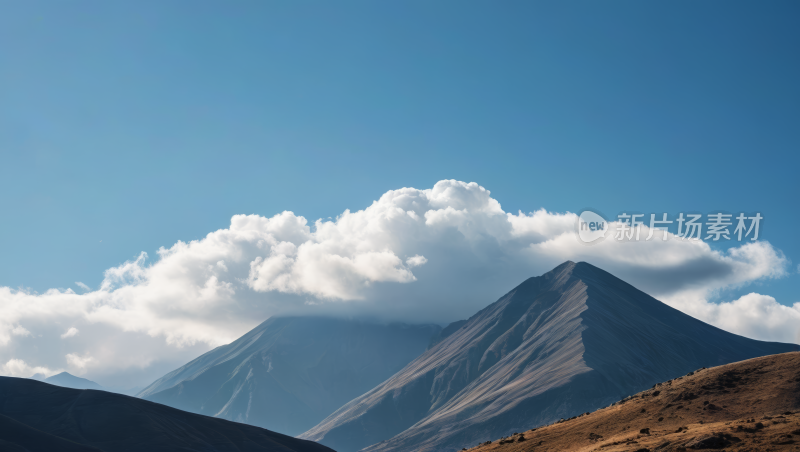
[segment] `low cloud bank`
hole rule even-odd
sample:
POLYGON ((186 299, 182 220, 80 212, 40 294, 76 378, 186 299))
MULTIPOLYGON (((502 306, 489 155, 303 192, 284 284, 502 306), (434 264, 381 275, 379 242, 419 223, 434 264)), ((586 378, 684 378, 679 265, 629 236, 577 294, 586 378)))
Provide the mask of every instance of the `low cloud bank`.
POLYGON ((22 376, 65 369, 76 374, 108 375, 127 369, 145 369, 157 362, 178 364, 205 349, 227 343, 270 316, 278 314, 320 314, 375 317, 379 319, 424 322, 445 322, 467 317, 525 279, 542 273, 567 260, 591 262, 691 315, 735 333, 759 339, 800 342, 800 305, 782 306, 772 297, 752 293, 732 302, 716 304, 708 301, 719 291, 785 275, 791 267, 786 257, 766 241, 751 242, 721 253, 702 243, 675 239, 628 243, 606 240, 594 246, 584 246, 574 236, 575 214, 542 211, 506 213, 488 191, 475 183, 445 180, 426 190, 410 188, 389 191, 364 210, 344 212, 334 220, 311 222, 288 211, 269 218, 256 215, 235 215, 229 228, 210 233, 203 239, 159 249, 153 261, 143 252, 138 258, 107 270, 102 284, 95 291, 78 282, 79 294, 71 289, 52 289, 40 294, 0 286, 0 364, 0 374, 22 376))

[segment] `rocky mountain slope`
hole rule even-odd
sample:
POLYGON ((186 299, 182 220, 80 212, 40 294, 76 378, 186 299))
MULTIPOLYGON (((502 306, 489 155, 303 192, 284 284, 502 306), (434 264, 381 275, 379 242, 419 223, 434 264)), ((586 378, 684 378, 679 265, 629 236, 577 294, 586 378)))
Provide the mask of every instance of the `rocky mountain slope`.
POLYGON ((140 393, 139 397, 187 411, 250 424, 295 436, 310 428, 350 400, 369 390, 389 377, 425 351, 432 337, 438 335, 440 327, 433 325, 412 326, 401 324, 386 325, 342 319, 306 317, 270 318, 234 342, 211 351, 159 379, 140 393))
POLYGON ((495 438, 592 410, 692 370, 800 349, 798 345, 761 342, 725 332, 671 308, 612 275, 589 264, 566 262, 543 276, 531 278, 478 313, 392 377, 365 394, 348 403, 300 437, 321 442, 341 452, 359 451, 457 450, 487 438, 495 438))
POLYGON ((102 391, 65 388, 29 379, 6 377, 0 377, 0 450, 18 452, 42 452, 61 451, 84 452, 170 452, 174 451, 257 452, 332 452, 328 448, 312 442, 297 439, 260 428, 185 412, 158 404, 127 396, 102 391))
POLYGON ((597 451, 682 452, 687 450, 722 449, 733 451, 794 451, 800 449, 800 353, 795 352, 757 358, 713 368, 694 371, 688 375, 661 383, 652 388, 600 410, 533 430, 522 431, 506 437, 487 441, 472 449, 477 452, 538 452, 597 451))

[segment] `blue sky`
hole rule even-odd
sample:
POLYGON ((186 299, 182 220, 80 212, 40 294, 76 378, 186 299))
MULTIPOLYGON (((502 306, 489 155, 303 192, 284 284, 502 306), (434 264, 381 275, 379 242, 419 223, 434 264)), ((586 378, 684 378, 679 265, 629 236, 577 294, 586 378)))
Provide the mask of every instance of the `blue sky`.
POLYGON ((255 213, 268 217, 287 209, 312 220, 364 208, 386 191, 403 187, 428 188, 441 179, 472 180, 489 189, 506 211, 545 209, 560 212, 592 207, 612 216, 622 211, 659 212, 760 212, 765 218, 760 234, 793 261, 793 274, 758 288, 785 305, 799 301, 797 266, 800 261, 797 202, 800 132, 799 5, 795 2, 344 2, 74 2, 7 2, 0 7, 0 208, 5 215, 0 225, 0 286, 33 288, 74 287, 75 280, 97 287, 105 270, 139 254, 228 227, 232 215, 255 213))

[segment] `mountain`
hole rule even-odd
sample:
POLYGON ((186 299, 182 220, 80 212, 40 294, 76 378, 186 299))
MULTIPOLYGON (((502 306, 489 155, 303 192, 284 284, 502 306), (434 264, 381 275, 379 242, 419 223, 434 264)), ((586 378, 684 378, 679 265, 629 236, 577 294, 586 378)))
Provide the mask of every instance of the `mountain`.
POLYGON ((216 348, 156 381, 141 392, 138 397, 187 411, 255 425, 295 436, 312 427, 347 402, 376 386, 424 352, 432 337, 438 334, 441 328, 434 325, 412 326, 400 324, 384 325, 358 321, 316 317, 288 317, 269 319, 231 344, 216 348))
POLYGON ((41 380, 47 383, 59 386, 76 389, 84 389, 107 390, 107 389, 96 383, 90 380, 78 377, 65 372, 60 373, 41 380))
POLYGON ((89 389, 102 390, 130 396, 134 396, 142 391, 143 387, 105 387, 93 381, 75 376, 65 372, 46 378, 44 374, 38 372, 29 378, 34 380, 41 381, 59 386, 77 389, 89 389))
POLYGON ((800 439, 800 353, 794 352, 757 358, 709 369, 702 369, 663 383, 606 408, 547 426, 482 443, 469 450, 477 452, 558 452, 600 450, 605 452, 638 451, 676 452, 695 449, 764 450, 797 450, 800 439))
POLYGON ((332 452, 327 448, 313 442, 301 440, 256 427, 190 413, 132 397, 97 390, 79 390, 51 385, 31 379, 0 377, 0 450, 26 452, 70 451, 75 452, 136 452, 144 450, 151 452, 192 451, 239 452, 332 452))
POLYGON ((475 445, 478 441, 503 436, 601 407, 660 382, 702 367, 714 366, 760 356, 798 350, 800 346, 756 341, 720 330, 671 308, 603 270, 586 263, 566 262, 544 275, 528 279, 494 303, 485 308, 386 381, 347 404, 300 437, 317 441, 341 452, 350 452, 364 448, 368 451, 447 451, 475 445))
POLYGON ((135 386, 133 387, 105 387, 105 391, 106 390, 110 392, 114 392, 119 394, 131 396, 135 396, 141 392, 145 388, 141 386, 135 386))

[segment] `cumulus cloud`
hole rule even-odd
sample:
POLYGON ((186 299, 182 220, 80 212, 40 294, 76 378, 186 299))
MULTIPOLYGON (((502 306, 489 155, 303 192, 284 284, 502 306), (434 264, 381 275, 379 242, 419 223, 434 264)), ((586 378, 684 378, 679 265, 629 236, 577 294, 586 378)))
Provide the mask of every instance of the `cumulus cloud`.
MULTIPOLYGON (((229 342, 273 314, 368 315, 389 320, 446 322, 468 317, 529 276, 536 276, 567 260, 588 261, 701 319, 722 324, 725 315, 714 316, 715 310, 696 308, 722 290, 785 275, 790 262, 767 241, 750 242, 726 251, 712 249, 707 243, 671 239, 632 243, 605 240, 595 246, 580 244, 573 230, 578 217, 573 212, 505 212, 489 191, 475 183, 440 181, 431 189, 404 188, 385 193, 364 210, 346 211, 334 219, 310 221, 289 211, 268 218, 256 215, 234 215, 229 226, 192 242, 179 242, 158 250, 155 260, 143 252, 137 258, 107 270, 98 289, 85 292, 53 289, 40 293, 0 286, 0 361, 20 357, 24 349, 11 347, 15 329, 23 322, 33 335, 42 335, 40 351, 68 324, 73 349, 58 354, 55 351, 36 364, 78 370, 145 368, 161 361, 179 365, 199 352, 229 342)), ((740 316, 742 322, 726 324, 733 331, 765 339, 766 330, 749 325, 763 316, 740 316)), ((769 304, 732 303, 730 310, 769 311, 769 304)))
POLYGON ((65 333, 60 336, 63 340, 64 339, 76 336, 79 332, 79 330, 78 329, 74 327, 70 327, 65 333))
POLYGON ((41 374, 47 377, 59 372, 48 369, 47 367, 36 366, 31 366, 21 359, 10 359, 0 367, 0 375, 24 378, 28 378, 36 374, 41 374))
POLYGON ((675 306, 690 314, 725 330, 734 332, 749 337, 775 341, 800 343, 800 301, 792 306, 786 306, 779 303, 773 297, 756 293, 749 293, 731 302, 712 303, 705 301, 689 301, 677 302, 675 306))
POLYGON ((10 331, 13 336, 19 336, 23 337, 28 336, 32 336, 32 334, 26 329, 20 325, 18 325, 14 327, 10 331))
POLYGON ((78 354, 70 353, 65 356, 66 360, 68 364, 73 370, 73 371, 79 375, 83 373, 89 364, 91 364, 94 360, 94 358, 88 355, 84 356, 79 356, 78 354))
POLYGON ((423 256, 417 255, 412 256, 407 259, 406 260, 406 265, 409 267, 415 267, 423 265, 427 262, 427 259, 423 256))

